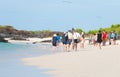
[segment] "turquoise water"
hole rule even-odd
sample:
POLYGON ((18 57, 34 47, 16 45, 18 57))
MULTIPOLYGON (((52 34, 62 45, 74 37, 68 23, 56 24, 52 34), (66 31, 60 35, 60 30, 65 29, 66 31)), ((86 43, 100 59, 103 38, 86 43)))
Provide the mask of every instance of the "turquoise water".
POLYGON ((24 58, 38 56, 49 54, 52 54, 53 52, 51 48, 51 45, 47 44, 29 44, 23 43, 25 44, 21 43, 22 44, 18 43, 20 44, 16 43, 13 44, 9 43, 0 43, 0 77, 50 77, 51 75, 42 74, 46 71, 48 70, 46 69, 39 69, 36 67, 24 65, 24 63, 19 59, 24 58))

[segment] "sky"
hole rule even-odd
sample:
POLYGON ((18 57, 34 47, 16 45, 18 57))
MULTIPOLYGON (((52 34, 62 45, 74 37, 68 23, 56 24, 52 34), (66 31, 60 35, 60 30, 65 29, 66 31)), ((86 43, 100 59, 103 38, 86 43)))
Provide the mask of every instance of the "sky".
POLYGON ((120 4, 120 0, 0 0, 0 25, 10 25, 17 29, 22 30, 43 30, 62 31, 66 31, 72 28, 80 28, 85 31, 101 28, 109 27, 113 24, 119 24, 120 22, 120 8, 119 10, 120 4))

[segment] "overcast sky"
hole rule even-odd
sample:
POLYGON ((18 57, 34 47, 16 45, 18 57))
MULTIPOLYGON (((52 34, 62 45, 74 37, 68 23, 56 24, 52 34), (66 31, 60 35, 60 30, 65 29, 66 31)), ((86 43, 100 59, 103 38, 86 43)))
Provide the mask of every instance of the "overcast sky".
POLYGON ((120 23, 120 8, 119 10, 120 4, 120 0, 0 0, 0 25, 11 25, 18 29, 31 30, 44 30, 48 29, 56 31, 66 31, 74 27, 75 28, 80 28, 86 31, 93 29, 96 29, 102 27, 108 27, 113 24, 117 24, 120 23))

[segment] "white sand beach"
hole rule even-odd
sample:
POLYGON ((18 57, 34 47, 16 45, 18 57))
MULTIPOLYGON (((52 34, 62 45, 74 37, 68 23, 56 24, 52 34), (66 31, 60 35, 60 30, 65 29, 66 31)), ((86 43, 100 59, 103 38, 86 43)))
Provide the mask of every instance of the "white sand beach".
POLYGON ((48 69, 50 70, 46 72, 45 73, 54 75, 51 77, 120 77, 120 45, 116 45, 106 46, 102 47, 102 49, 97 48, 91 45, 85 45, 85 47, 84 49, 80 49, 77 51, 66 52, 58 53, 57 52, 54 54, 42 56, 27 58, 22 59, 22 60, 26 65, 35 66, 39 68, 48 69))
POLYGON ((26 38, 26 40, 12 40, 9 38, 5 38, 6 41, 7 39, 9 43, 35 43, 33 42, 39 43, 43 41, 50 40, 52 40, 52 37, 47 37, 49 38, 26 38))

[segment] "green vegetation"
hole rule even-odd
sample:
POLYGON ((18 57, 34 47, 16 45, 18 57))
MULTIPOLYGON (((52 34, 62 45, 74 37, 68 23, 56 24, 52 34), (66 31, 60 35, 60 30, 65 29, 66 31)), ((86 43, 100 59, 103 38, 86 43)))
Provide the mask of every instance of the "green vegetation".
MULTIPOLYGON (((114 25, 110 25, 112 26, 108 28, 99 28, 99 30, 108 32, 115 31, 119 34, 120 34, 120 24, 112 24, 114 25)), ((98 30, 92 30, 88 31, 88 34, 93 34, 98 32, 98 30)))
POLYGON ((95 34, 99 31, 97 30, 91 30, 87 33, 90 34, 95 34))
POLYGON ((15 30, 12 26, 8 25, 3 25, 5 26, 0 25, 0 30, 5 30, 3 29, 10 30, 15 30))
POLYGON ((75 30, 79 33, 82 33, 84 31, 82 29, 78 28, 75 30))
POLYGON ((36 35, 40 34, 41 33, 50 33, 52 31, 48 30, 43 30, 39 31, 29 31, 35 34, 36 35))

